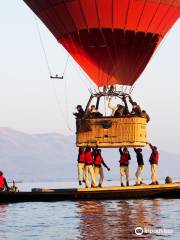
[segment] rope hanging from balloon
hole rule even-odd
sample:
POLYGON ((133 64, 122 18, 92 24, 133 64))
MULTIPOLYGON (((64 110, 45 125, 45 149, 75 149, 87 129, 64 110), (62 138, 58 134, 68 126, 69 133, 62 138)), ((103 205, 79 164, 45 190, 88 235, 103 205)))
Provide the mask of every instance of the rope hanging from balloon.
POLYGON ((51 70, 48 58, 46 52, 44 44, 42 38, 40 31, 39 25, 37 19, 37 17, 33 14, 36 27, 40 43, 44 57, 47 67, 47 69, 50 77, 51 76, 52 76, 51 70))
MULTIPOLYGON (((62 106, 61 105, 56 91, 54 79, 63 79, 65 75, 66 70, 68 65, 69 58, 69 54, 67 54, 67 58, 65 64, 65 66, 63 72, 62 77, 60 77, 57 75, 54 77, 52 77, 52 73, 49 62, 46 51, 45 47, 41 34, 38 22, 37 21, 36 16, 34 16, 35 23, 39 38, 40 42, 40 43, 44 57, 47 67, 47 68, 50 78, 52 78, 52 82, 54 97, 55 95, 56 102, 59 107, 60 114, 64 121, 68 130, 72 133, 74 133, 74 132, 69 125, 69 122, 68 113, 66 110, 66 117, 62 110, 62 106)), ((68 106, 67 93, 67 83, 65 80, 65 99, 66 109, 68 109, 67 106, 68 106)))

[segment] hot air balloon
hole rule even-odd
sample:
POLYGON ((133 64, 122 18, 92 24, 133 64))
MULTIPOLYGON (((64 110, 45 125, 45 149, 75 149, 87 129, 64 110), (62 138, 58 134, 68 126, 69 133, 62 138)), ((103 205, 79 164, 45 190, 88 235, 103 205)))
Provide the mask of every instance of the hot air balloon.
MULTIPOLYGON (((180 16, 180 0, 23 0, 42 21, 56 38, 89 76, 98 87, 104 87, 117 84, 120 85, 132 86, 144 70, 150 59, 163 38, 180 16)), ((143 146, 147 143, 146 130, 146 122, 144 118, 120 118, 117 120, 116 118, 90 119, 84 119, 77 123, 77 146, 83 146, 117 147, 120 146, 143 146)), ((101 96, 116 96, 122 98, 123 93, 107 90, 91 95, 86 111, 93 97, 97 99, 96 107, 98 107, 101 96)))

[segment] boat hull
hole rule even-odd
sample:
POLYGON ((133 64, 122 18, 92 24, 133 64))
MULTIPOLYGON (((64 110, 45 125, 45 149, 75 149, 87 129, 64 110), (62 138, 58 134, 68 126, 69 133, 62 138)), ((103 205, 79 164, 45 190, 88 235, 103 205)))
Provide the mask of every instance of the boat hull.
POLYGON ((120 187, 114 187, 92 188, 85 188, 63 189, 32 189, 32 192, 0 192, 0 203, 5 203, 28 202, 32 202, 59 201, 70 200, 74 201, 75 200, 100 200, 131 199, 142 199, 165 198, 180 198, 180 182, 175 184, 171 184, 149 185, 138 186, 120 187))

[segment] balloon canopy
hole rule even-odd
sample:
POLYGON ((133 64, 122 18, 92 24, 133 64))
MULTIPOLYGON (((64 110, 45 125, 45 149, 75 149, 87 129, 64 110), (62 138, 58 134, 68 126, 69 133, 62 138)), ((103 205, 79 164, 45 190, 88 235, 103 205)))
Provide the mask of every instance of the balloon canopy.
POLYGON ((98 86, 102 86, 115 84, 128 85, 132 86, 145 68, 157 47, 165 35, 180 16, 180 0, 23 0, 44 23, 56 38, 64 47, 81 67, 98 86))

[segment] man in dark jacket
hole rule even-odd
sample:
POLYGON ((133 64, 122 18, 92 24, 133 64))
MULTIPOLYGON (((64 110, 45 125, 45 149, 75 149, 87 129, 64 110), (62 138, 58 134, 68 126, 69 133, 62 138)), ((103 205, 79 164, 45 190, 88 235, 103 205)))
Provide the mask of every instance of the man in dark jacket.
POLYGON ((135 150, 138 166, 135 176, 136 174, 136 185, 138 185, 142 184, 142 177, 141 177, 143 169, 144 169, 144 163, 143 159, 142 150, 141 148, 134 148, 134 152, 135 150))
POLYGON ((82 118, 84 115, 84 111, 81 105, 77 105, 76 110, 77 108, 77 112, 72 114, 75 115, 77 119, 78 118, 82 118))
POLYGON ((129 186, 129 161, 131 158, 128 150, 127 147, 124 147, 123 151, 120 147, 119 149, 120 155, 120 174, 121 186, 124 186, 123 180, 125 175, 126 177, 126 185, 129 186))
POLYGON ((158 181, 157 173, 159 158, 159 153, 156 146, 153 146, 153 145, 149 143, 149 145, 152 151, 152 153, 151 153, 149 161, 151 165, 151 177, 152 181, 151 185, 158 184, 159 184, 158 181))

